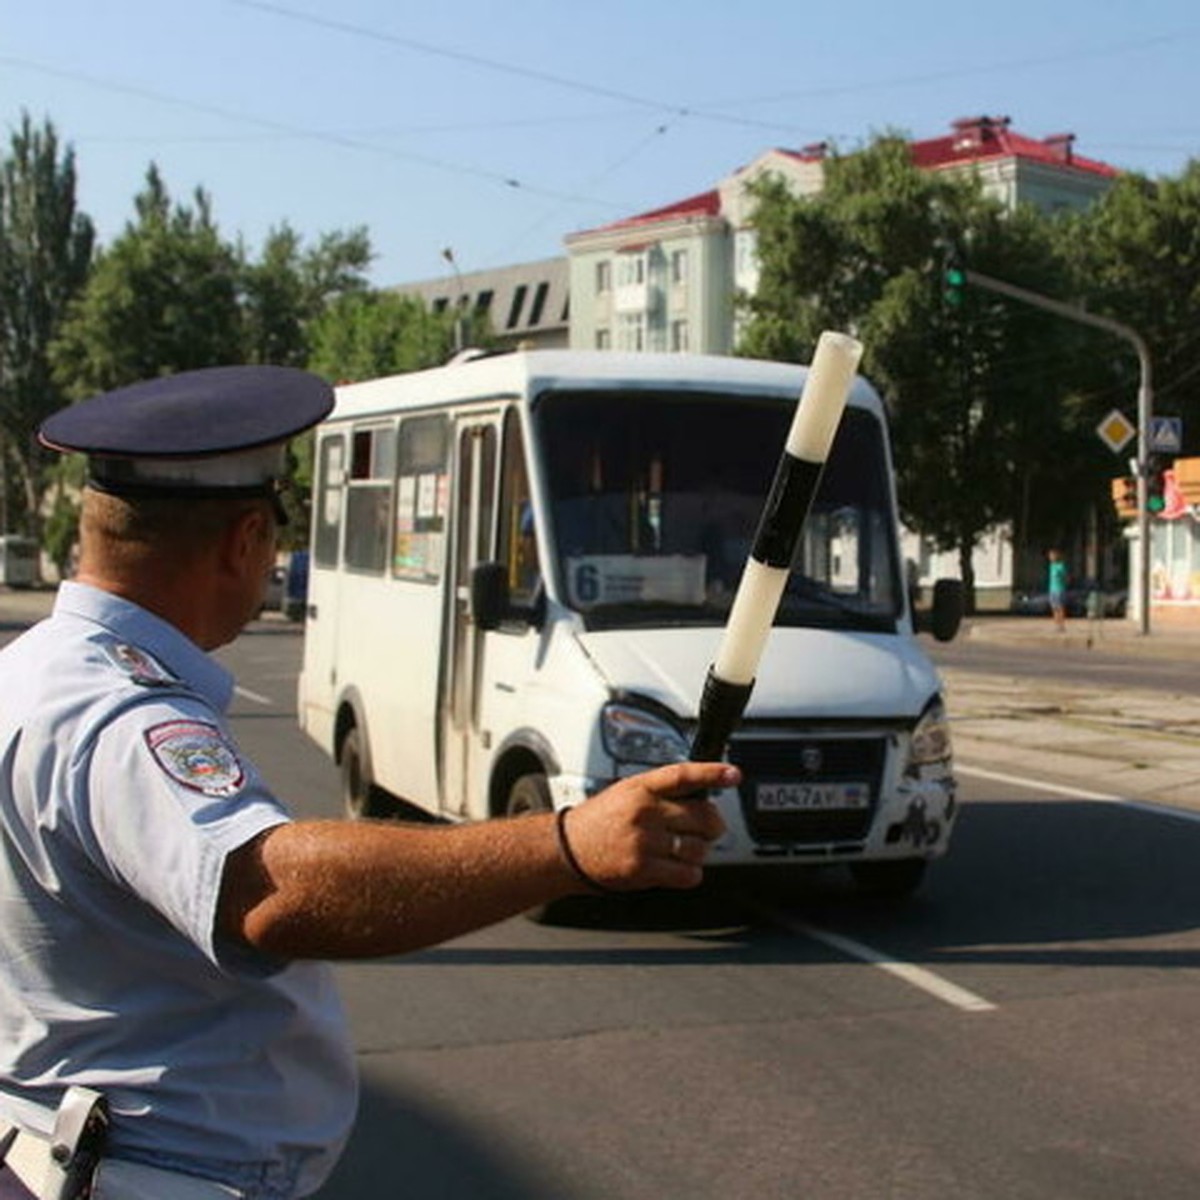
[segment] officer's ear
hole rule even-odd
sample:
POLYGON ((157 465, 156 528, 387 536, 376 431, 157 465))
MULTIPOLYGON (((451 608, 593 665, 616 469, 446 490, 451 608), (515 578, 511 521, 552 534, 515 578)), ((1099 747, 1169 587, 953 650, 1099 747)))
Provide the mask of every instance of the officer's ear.
POLYGON ((266 503, 239 509, 227 522, 220 542, 220 554, 222 565, 237 573, 250 569, 257 570, 261 563, 264 545, 275 538, 274 519, 266 503))

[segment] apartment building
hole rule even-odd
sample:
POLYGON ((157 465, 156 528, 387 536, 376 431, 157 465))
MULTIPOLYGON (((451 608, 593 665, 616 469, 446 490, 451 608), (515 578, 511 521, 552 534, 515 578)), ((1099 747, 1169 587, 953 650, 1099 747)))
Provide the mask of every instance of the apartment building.
MULTIPOLYGON (((798 150, 771 149, 719 181, 712 189, 641 214, 566 236, 571 304, 569 343, 573 349, 608 348, 726 354, 732 352, 738 334, 735 296, 757 289, 758 267, 749 183, 768 174, 782 179, 797 195, 810 195, 822 190, 827 145, 817 143, 798 150)), ((1076 154, 1073 134, 1056 134, 1038 140, 1013 130, 1009 118, 982 116, 954 121, 950 134, 912 142, 913 161, 924 170, 975 173, 986 192, 1010 206, 1029 202, 1046 211, 1083 208, 1103 193, 1118 173, 1113 166, 1076 154)))

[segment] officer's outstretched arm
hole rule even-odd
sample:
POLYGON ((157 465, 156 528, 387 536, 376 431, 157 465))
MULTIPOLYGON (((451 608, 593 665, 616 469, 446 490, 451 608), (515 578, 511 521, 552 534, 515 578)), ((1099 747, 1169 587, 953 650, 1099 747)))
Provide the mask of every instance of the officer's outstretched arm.
POLYGON ((218 914, 219 933, 281 958, 348 958, 392 955, 436 944, 542 904, 594 888, 623 892, 653 887, 686 888, 699 884, 708 844, 722 834, 722 822, 713 804, 684 798, 703 790, 735 786, 739 772, 727 764, 679 763, 621 781, 570 811, 560 827, 552 813, 443 828, 380 822, 306 821, 274 827, 230 855, 225 868, 218 914))

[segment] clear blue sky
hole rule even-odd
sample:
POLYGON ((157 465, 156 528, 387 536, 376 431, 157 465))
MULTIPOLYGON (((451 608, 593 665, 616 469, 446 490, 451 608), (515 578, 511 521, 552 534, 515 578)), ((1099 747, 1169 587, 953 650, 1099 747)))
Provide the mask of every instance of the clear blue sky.
POLYGON ((324 232, 366 225, 377 254, 371 278, 379 286, 445 275, 441 250, 449 245, 463 271, 560 254, 563 236, 702 191, 764 149, 831 139, 846 150, 888 127, 922 138, 945 133, 955 117, 1006 114, 1030 137, 1073 131, 1077 152, 1151 175, 1178 173, 1200 149, 1200 11, 1192 0, 1012 0, 1008 3, 872 0, 823 5, 801 0, 508 0, 45 0, 0 0, 0 111, 6 139, 23 111, 51 119, 76 152, 81 204, 107 242, 122 230, 151 160, 157 163, 173 196, 186 200, 198 185, 210 192, 222 231, 257 252, 268 229, 286 220, 309 241, 324 232))

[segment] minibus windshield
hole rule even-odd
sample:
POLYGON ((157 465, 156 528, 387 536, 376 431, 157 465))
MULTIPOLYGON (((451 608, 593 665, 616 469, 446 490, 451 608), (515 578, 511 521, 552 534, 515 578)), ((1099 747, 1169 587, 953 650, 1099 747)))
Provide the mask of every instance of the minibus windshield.
MULTIPOLYGON (((550 544, 556 549, 558 593, 593 629, 671 624, 723 624, 736 591, 795 408, 795 399, 619 390, 544 393, 535 407, 535 427, 548 487, 550 544)), ((882 424, 870 411, 848 407, 838 430, 775 623, 893 631, 901 608, 894 522, 882 424)))

